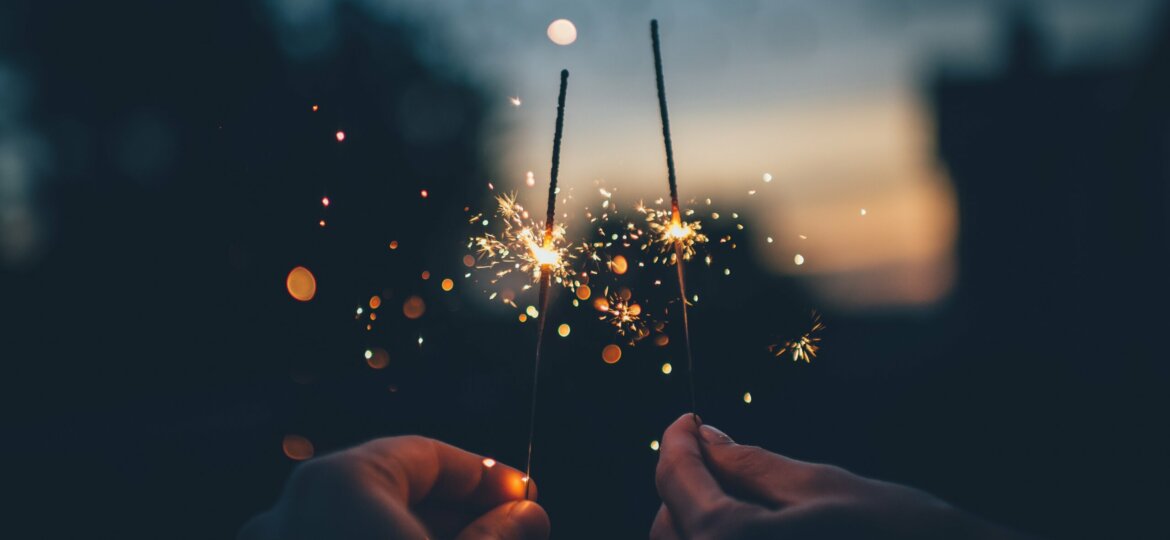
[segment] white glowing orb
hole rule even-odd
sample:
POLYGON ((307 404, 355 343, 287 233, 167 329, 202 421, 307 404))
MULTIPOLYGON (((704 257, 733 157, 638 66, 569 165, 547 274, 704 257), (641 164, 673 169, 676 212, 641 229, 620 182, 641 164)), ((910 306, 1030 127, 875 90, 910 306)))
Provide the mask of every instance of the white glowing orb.
POLYGON ((794 263, 797 265, 803 265, 805 261, 805 258, 799 253, 794 256, 794 263))
POLYGON ((566 46, 572 44, 577 38, 577 31, 575 25, 570 21, 566 19, 558 19, 551 22, 547 29, 547 34, 550 40, 557 45, 566 46))

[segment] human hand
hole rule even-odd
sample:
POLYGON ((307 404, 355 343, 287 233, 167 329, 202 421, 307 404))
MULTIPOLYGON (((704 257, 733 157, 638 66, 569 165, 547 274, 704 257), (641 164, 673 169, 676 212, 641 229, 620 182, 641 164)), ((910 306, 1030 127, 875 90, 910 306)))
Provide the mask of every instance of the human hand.
POLYGON ((739 445, 717 429, 705 424, 700 427, 692 414, 684 414, 667 429, 662 439, 656 475, 657 490, 663 501, 650 533, 651 539, 850 538, 1020 538, 1016 534, 997 527, 921 491, 896 484, 864 478, 834 466, 797 461, 756 447, 739 445))
MULTIPOLYGON (((276 506, 251 520, 239 533, 240 540, 339 539, 411 539, 438 538, 512 540, 546 539, 551 528, 547 514, 536 502, 524 500, 526 483, 522 472, 438 441, 418 436, 381 438, 350 449, 306 462, 293 471, 276 506)), ((534 501, 537 488, 533 485, 530 490, 534 501)))

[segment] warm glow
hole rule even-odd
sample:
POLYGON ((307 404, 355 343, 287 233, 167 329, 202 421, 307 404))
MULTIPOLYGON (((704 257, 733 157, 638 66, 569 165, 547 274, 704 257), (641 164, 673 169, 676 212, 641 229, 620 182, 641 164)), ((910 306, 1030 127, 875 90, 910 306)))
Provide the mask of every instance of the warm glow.
POLYGON ((659 441, 657 440, 652 440, 649 445, 652 450, 654 451, 658 451, 660 447, 659 441))
POLYGON ((609 264, 610 269, 616 274, 621 275, 626 273, 628 269, 628 262, 625 257, 617 254, 609 264))
POLYGON ((317 112, 319 110, 319 106, 314 104, 313 106, 312 104, 312 110, 313 112, 317 112))
POLYGON ((672 371, 672 365, 669 363, 664 363, 661 368, 662 373, 665 374, 669 375, 672 371))
POLYGON ((622 351, 618 345, 610 344, 603 348, 602 355, 603 361, 608 364, 612 364, 616 363, 621 359, 622 351))
POLYGON ((375 295, 369 299, 369 305, 371 309, 378 309, 381 304, 381 300, 379 296, 375 295))
POLYGON ((748 392, 743 395, 743 400, 745 404, 750 404, 752 401, 752 396, 750 392, 748 392))
POLYGON ((803 265, 805 261, 805 258, 799 253, 794 256, 794 263, 799 266, 799 265, 803 265))
POLYGON ((388 352, 380 348, 376 348, 371 351, 367 351, 366 361, 370 368, 378 370, 386 368, 389 363, 389 356, 388 352))
POLYGON ((421 190, 420 191, 420 196, 425 199, 429 197, 429 193, 427 189, 423 189, 421 190))
POLYGON ((423 271, 420 276, 423 281, 428 280, 431 276, 430 272, 428 271, 423 271))
POLYGON ((426 309, 425 303, 421 297, 417 296, 411 296, 403 303, 403 314, 409 319, 418 319, 425 313, 426 309))
POLYGON ((606 298, 603 297, 599 297, 594 300, 593 305, 596 310, 604 312, 609 310, 609 304, 606 298))
POLYGON ((555 44, 564 46, 572 44, 577 38, 577 31, 574 24, 570 21, 566 19, 558 19, 551 22, 547 29, 547 34, 550 40, 555 44))
POLYGON ((337 131, 335 135, 337 141, 340 142, 344 141, 346 137, 346 134, 342 131, 337 131))
POLYGON ((330 204, 330 200, 328 197, 324 197, 321 199, 321 203, 324 207, 328 207, 330 204))
POLYGON ((576 289, 576 294, 577 298, 581 300, 588 300, 591 295, 591 288, 587 285, 582 285, 576 289))
POLYGON ((464 265, 469 268, 474 266, 475 262, 475 258, 472 255, 468 254, 463 257, 462 261, 464 265))
POLYGON ((306 302, 310 300, 315 296, 316 288, 316 283, 314 275, 305 267, 299 266, 293 269, 288 275, 286 281, 286 287, 290 295, 299 301, 306 302))
POLYGON ((539 312, 535 306, 529 305, 526 309, 526 313, 529 317, 533 318, 537 318, 539 316, 539 312))
POLYGON ((570 333, 571 329, 568 324, 560 324, 557 331, 559 336, 563 337, 567 337, 570 333))
POLYGON ((454 281, 449 278, 444 278, 441 283, 441 287, 443 291, 451 291, 454 286, 454 281))
POLYGON ((319 221, 319 226, 321 227, 325 227, 326 225, 326 221, 323 219, 319 221))
POLYGON ((389 244, 389 249, 394 250, 398 249, 399 243, 395 240, 396 241, 391 241, 389 244))
POLYGON ((314 447, 311 441, 303 436, 290 434, 285 436, 282 442, 282 448, 286 456, 293 460, 300 461, 309 459, 313 457, 315 452, 314 447))
POLYGON ((490 468, 494 467, 496 465, 496 461, 494 459, 490 458, 484 458, 482 462, 485 467, 490 468))
POLYGON ((532 254, 535 261, 542 266, 555 266, 560 262, 560 257, 558 253, 545 247, 533 245, 531 248, 532 254))

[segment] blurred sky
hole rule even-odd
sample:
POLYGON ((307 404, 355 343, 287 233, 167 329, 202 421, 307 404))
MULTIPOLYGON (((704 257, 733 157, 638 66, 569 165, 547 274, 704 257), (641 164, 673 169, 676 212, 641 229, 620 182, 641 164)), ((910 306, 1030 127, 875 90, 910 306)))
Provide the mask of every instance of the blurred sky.
MULTIPOLYGON (((572 70, 560 186, 577 194, 568 211, 572 227, 582 205, 598 205, 597 185, 604 184, 627 210, 639 199, 653 200, 666 194, 664 158, 653 77, 647 22, 656 16, 662 24, 666 77, 681 195, 702 204, 709 197, 720 212, 739 211, 749 219, 749 237, 772 271, 805 276, 824 301, 842 307, 929 305, 946 295, 952 281, 957 220, 953 188, 934 152, 931 110, 921 87, 940 70, 971 74, 994 73, 1002 59, 1003 33, 1013 6, 1028 5, 1042 31, 1051 67, 1122 65, 1134 61, 1149 36, 1147 21, 1160 4, 1157 0, 942 1, 851 0, 586 2, 561 0, 482 1, 469 0, 263 0, 290 56, 311 56, 334 44, 332 16, 343 1, 362 6, 370 15, 420 22, 420 51, 432 62, 465 70, 499 98, 487 151, 497 159, 494 178, 473 179, 523 191, 522 200, 537 201, 547 180, 558 70, 572 70), (545 34, 549 22, 568 18, 576 24, 579 39, 569 46, 554 45, 545 34), (536 173, 536 187, 525 187, 526 171, 536 173), (792 263, 796 252, 805 256, 803 267, 792 263), (511 106, 510 96, 519 96, 522 106, 511 106)), ((19 128, 21 77, 0 65, 0 79, 10 91, 0 102, 0 124, 9 135, 0 147, 0 214, 6 255, 37 251, 19 243, 43 241, 28 213, 36 179, 46 160, 33 130, 19 128)))

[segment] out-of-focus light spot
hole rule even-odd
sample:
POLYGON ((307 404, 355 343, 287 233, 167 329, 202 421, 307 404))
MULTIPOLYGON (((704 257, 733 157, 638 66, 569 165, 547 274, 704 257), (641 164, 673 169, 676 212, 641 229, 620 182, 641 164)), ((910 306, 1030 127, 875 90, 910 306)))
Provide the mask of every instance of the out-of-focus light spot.
POLYGON ((487 468, 491 468, 495 466, 496 465, 496 461, 494 459, 490 458, 484 458, 482 462, 485 467, 487 468))
POLYGON ((371 321, 377 320, 376 319, 378 314, 371 312, 369 316, 371 321))
POLYGON ((773 243, 774 241, 774 239, 770 236, 766 238, 767 243, 773 243))
POLYGON ((547 34, 550 40, 557 45, 566 46, 572 44, 577 39, 577 31, 574 24, 570 21, 566 19, 558 19, 551 22, 547 29, 547 34))
POLYGON ((522 103, 521 100, 519 96, 510 96, 509 99, 512 105, 516 107, 520 107, 522 103))
POLYGON ((297 300, 304 302, 311 300, 315 295, 317 286, 314 275, 305 267, 299 266, 291 270, 286 279, 286 287, 290 295, 297 300))
POLYGON ((747 190, 749 191, 747 192, 749 196, 755 195, 757 192, 757 190, 753 190, 755 189, 751 190, 747 190))
POLYGON ((375 295, 369 299, 369 305, 371 309, 378 309, 381 304, 381 300, 379 296, 375 295))
POLYGON ((622 350, 618 345, 610 344, 604 347, 602 351, 602 358, 605 363, 610 364, 614 364, 618 362, 622 355, 622 350))
POLYGON ((319 222, 319 226, 321 227, 325 227, 326 225, 326 221, 323 219, 322 218, 319 222))
POLYGON ((649 445, 650 449, 654 451, 658 451, 660 447, 659 441, 657 440, 652 440, 649 445))
POLYGON ((420 276, 422 280, 429 280, 429 279, 431 275, 429 271, 423 271, 420 276))
POLYGON ((867 211, 865 208, 861 208, 863 209, 860 209, 860 214, 861 216, 865 216, 867 215, 867 211))
MULTIPOLYGON (((366 357, 366 361, 370 368, 377 370, 383 369, 387 367, 389 363, 389 356, 388 352, 380 348, 375 348, 370 355, 366 357)), ((371 351, 367 351, 367 353, 371 353, 371 351)))
POLYGON ((609 308, 609 304, 606 298, 600 296, 593 301, 593 307, 598 311, 607 311, 609 308))
POLYGON ((537 318, 539 316, 539 312, 535 306, 529 305, 526 309, 526 313, 529 317, 533 318, 537 318))
POLYGON ((429 197, 429 193, 427 189, 422 189, 421 191, 420 189, 420 194, 421 198, 425 198, 424 199, 429 197))
POLYGON ((424 342, 424 338, 420 335, 417 342, 420 347, 422 346, 424 342))
POLYGON ((411 296, 404 301, 403 308, 403 314, 409 319, 418 319, 425 313, 426 309, 425 303, 421 297, 417 296, 411 296))
POLYGON ((532 187, 535 185, 535 181, 534 174, 531 170, 526 173, 526 178, 525 182, 527 186, 532 187))
POLYGON ((725 268, 724 270, 724 274, 725 276, 729 276, 731 273, 731 272, 729 268, 725 268))
POLYGON ((799 253, 794 256, 794 263, 797 265, 803 265, 805 261, 805 258, 799 253))
POLYGON ((330 200, 328 197, 324 197, 321 199, 321 203, 324 207, 328 207, 330 204, 330 200))
POLYGON ((282 448, 286 456, 292 460, 301 461, 309 459, 313 457, 315 452, 312 442, 303 436, 290 434, 285 436, 282 442, 282 448))
POLYGON ((389 249, 393 250, 397 249, 399 245, 398 241, 394 240, 389 243, 389 249))
POLYGON ((746 404, 750 404, 752 401, 752 396, 750 392, 746 392, 743 396, 743 402, 746 404))
POLYGON ((317 112, 319 110, 319 106, 315 104, 313 105, 312 106, 312 110, 313 112, 317 112))
POLYGON ((360 315, 359 316, 364 312, 363 308, 359 306, 360 307, 356 308, 356 315, 360 315))
POLYGON ((444 278, 441 283, 441 287, 443 291, 451 291, 454 286, 454 281, 449 278, 444 278))
POLYGON ((569 337, 571 330, 570 325, 566 324, 561 324, 558 328, 557 332, 559 336, 564 337, 569 337))
POLYGON ((518 318, 519 322, 524 323, 526 322, 528 318, 526 314, 522 313, 518 315, 518 318))
POLYGON ((617 255, 610 261, 609 266, 612 272, 619 275, 625 274, 628 269, 628 262, 625 257, 621 255, 617 255))
POLYGON ((655 337, 655 345, 662 347, 662 346, 666 346, 669 342, 669 336, 663 334, 655 337))
POLYGON ((373 351, 367 349, 364 353, 364 358, 368 360, 372 358, 373 356, 373 351))
POLYGON ((764 173, 762 177, 764 182, 768 183, 772 181, 773 180, 773 176, 769 173, 764 173))
POLYGON ((671 364, 669 363, 664 363, 661 368, 662 373, 665 374, 669 375, 671 373, 673 369, 671 364))
POLYGON ((474 266, 475 262, 475 259, 472 255, 468 254, 463 257, 462 261, 465 266, 469 268, 474 266))
POLYGON ((577 298, 581 300, 588 300, 591 295, 591 288, 587 285, 582 285, 576 289, 576 294, 577 298))
POLYGON ((342 131, 337 131, 335 135, 337 141, 340 142, 344 141, 346 137, 346 134, 342 131))

